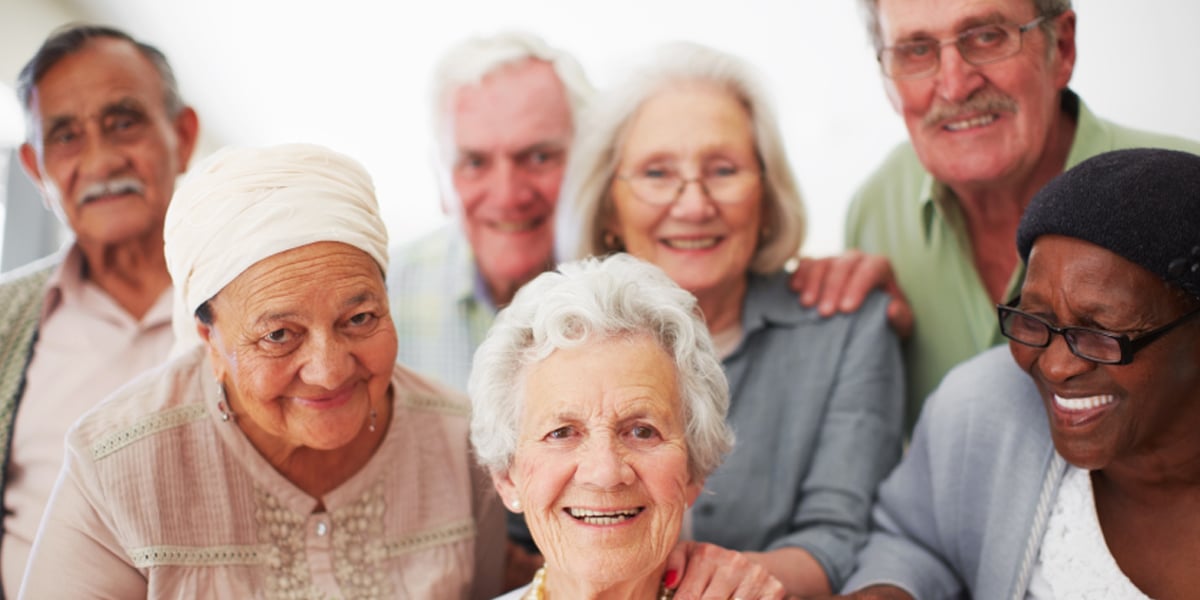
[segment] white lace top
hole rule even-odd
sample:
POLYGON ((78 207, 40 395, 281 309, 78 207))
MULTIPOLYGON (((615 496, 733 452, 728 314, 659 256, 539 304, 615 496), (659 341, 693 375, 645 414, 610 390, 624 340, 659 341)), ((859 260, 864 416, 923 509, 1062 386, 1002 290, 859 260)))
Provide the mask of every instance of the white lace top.
POLYGON ((1107 546, 1097 516, 1089 471, 1069 466, 1049 519, 1036 566, 1032 574, 1026 598, 1032 600, 1067 599, 1108 600, 1141 600, 1149 598, 1136 587, 1120 569, 1107 546))

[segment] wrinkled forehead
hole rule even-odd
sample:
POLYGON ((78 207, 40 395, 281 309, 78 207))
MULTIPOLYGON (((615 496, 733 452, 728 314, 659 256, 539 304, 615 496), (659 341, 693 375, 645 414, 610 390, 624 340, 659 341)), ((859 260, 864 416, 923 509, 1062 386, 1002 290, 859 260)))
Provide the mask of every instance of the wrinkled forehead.
POLYGON ((62 57, 43 73, 32 89, 31 104, 45 106, 47 102, 74 99, 108 98, 132 94, 154 95, 161 103, 164 83, 151 61, 129 42, 115 39, 100 38, 89 41, 78 50, 62 57))
POLYGON ((573 127, 570 106, 565 89, 551 65, 545 61, 530 59, 503 66, 489 74, 480 82, 459 87, 451 97, 451 108, 453 139, 458 148, 482 149, 502 145, 521 146, 552 141, 569 142, 573 127))
POLYGON ((879 25, 885 46, 899 40, 921 37, 938 38, 976 26, 993 23, 1023 23, 1034 17, 1036 12, 1032 0, 879 0, 879 25))
POLYGON ((1030 253, 1026 276, 1020 293, 1024 299, 1047 302, 1060 295, 1086 314, 1120 314, 1145 310, 1169 313, 1178 300, 1168 284, 1152 272, 1107 248, 1079 238, 1057 234, 1048 234, 1036 238, 1030 253))
POLYGON ((131 44, 123 40, 97 39, 89 42, 79 50, 63 57, 45 72, 32 88, 28 113, 32 126, 41 126, 54 120, 95 118, 109 108, 121 105, 134 106, 147 111, 165 111, 165 86, 159 74, 150 61, 131 44))
POLYGON ((238 273, 216 295, 231 304, 252 307, 269 306, 279 298, 298 293, 314 301, 346 296, 346 290, 354 291, 352 301, 359 302, 369 298, 377 300, 386 296, 381 267, 367 252, 350 244, 334 241, 320 241, 275 253, 265 257, 238 273))

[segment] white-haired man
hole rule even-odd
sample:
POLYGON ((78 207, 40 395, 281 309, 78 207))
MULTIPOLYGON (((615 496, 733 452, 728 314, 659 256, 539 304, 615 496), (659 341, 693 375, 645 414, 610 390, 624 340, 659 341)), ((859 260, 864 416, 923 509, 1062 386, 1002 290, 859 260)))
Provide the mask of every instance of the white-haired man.
MULTIPOLYGON (((453 217, 452 222, 428 235, 393 250, 387 279, 391 309, 399 340, 398 361, 465 392, 474 353, 487 334, 498 308, 509 303, 517 289, 553 265, 553 216, 577 119, 593 89, 576 59, 527 32, 508 32, 490 36, 469 38, 449 48, 436 66, 433 84, 435 163, 443 210, 453 217)), ((526 582, 541 561, 520 515, 509 514, 509 533, 520 545, 509 545, 508 587, 526 582)))
POLYGON ((517 289, 553 265, 553 215, 577 118, 593 90, 577 60, 529 33, 511 32, 467 39, 448 50, 437 66, 434 79, 435 162, 443 209, 454 218, 451 224, 394 251, 388 281, 392 310, 400 342, 399 361, 464 391, 474 352, 483 339, 498 308, 508 304, 517 289))

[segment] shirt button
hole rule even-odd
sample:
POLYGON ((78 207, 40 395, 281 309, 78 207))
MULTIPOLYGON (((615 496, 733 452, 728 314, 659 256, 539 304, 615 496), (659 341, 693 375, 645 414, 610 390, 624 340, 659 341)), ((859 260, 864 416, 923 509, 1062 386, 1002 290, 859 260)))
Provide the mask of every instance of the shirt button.
POLYGON ((315 532, 318 537, 324 537, 328 532, 329 527, 326 521, 322 520, 317 522, 315 532))

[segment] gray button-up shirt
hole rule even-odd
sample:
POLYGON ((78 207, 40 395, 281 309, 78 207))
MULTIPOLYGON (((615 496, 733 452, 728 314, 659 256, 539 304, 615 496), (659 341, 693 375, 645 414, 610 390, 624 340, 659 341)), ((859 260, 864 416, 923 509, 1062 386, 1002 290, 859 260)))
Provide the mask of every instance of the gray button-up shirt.
POLYGON ((693 511, 695 539, 742 551, 764 551, 784 547, 800 547, 811 553, 824 569, 834 590, 838 589, 855 565, 855 553, 867 538, 870 510, 878 483, 898 461, 901 453, 904 383, 899 342, 886 321, 887 296, 878 292, 869 297, 857 313, 823 318, 813 309, 802 308, 788 285, 788 274, 780 273, 769 277, 751 276, 742 314, 743 339, 723 363, 730 383, 731 403, 728 420, 738 437, 733 452, 709 479, 693 511))

